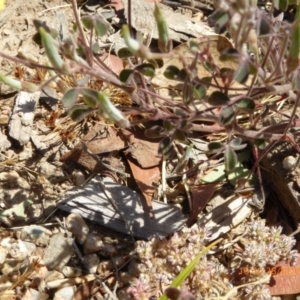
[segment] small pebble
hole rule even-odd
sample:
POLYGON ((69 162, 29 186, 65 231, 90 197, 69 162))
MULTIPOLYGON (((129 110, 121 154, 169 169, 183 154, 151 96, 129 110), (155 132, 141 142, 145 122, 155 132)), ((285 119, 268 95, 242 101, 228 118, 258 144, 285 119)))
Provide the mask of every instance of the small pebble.
POLYGON ((99 263, 100 263, 100 259, 98 258, 97 254, 87 254, 89 255, 85 255, 83 259, 84 263, 85 266, 90 274, 95 274, 97 270, 99 263))
POLYGON ((287 170, 291 170, 296 166, 298 159, 292 156, 288 156, 284 158, 283 163, 283 168, 287 170))
POLYGON ((79 244, 83 244, 86 241, 89 230, 89 228, 86 224, 82 217, 78 214, 72 213, 66 218, 66 226, 69 231, 73 234, 76 240, 79 244))
POLYGON ((83 246, 84 248, 84 253, 87 254, 91 253, 95 253, 101 250, 104 246, 104 244, 101 237, 99 236, 97 236, 91 233, 89 233, 86 238, 86 240, 83 246))

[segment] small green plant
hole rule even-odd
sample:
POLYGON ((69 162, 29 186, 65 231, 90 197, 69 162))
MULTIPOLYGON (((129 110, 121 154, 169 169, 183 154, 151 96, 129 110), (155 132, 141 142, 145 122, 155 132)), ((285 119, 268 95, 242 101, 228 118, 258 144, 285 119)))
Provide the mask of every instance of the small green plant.
MULTIPOLYGON (((77 122, 84 120, 90 113, 96 113, 120 127, 128 127, 151 121, 160 121, 156 126, 146 128, 145 134, 150 137, 161 138, 159 150, 166 161, 175 155, 174 144, 178 142, 189 144, 176 172, 178 175, 184 168, 189 158, 188 152, 191 148, 188 138, 191 132, 198 133, 213 133, 217 131, 225 136, 224 140, 209 143, 207 154, 212 158, 224 156, 224 163, 219 180, 227 179, 235 185, 240 178, 250 178, 250 172, 246 172, 242 166, 243 151, 250 146, 256 160, 253 170, 259 168, 259 161, 280 140, 289 141, 300 151, 294 140, 294 136, 290 131, 290 127, 299 126, 300 122, 295 116, 300 99, 299 73, 300 57, 300 4, 298 4, 295 20, 292 24, 272 18, 273 8, 286 8, 285 3, 294 4, 290 1, 274 0, 274 5, 268 13, 259 9, 255 1, 215 1, 217 7, 212 16, 217 31, 224 27, 228 29, 234 46, 224 50, 220 57, 221 61, 237 62, 237 68, 222 68, 214 61, 209 43, 204 48, 194 41, 189 42, 190 53, 186 55, 173 54, 172 44, 165 19, 157 3, 153 7, 159 35, 158 42, 160 53, 154 53, 142 42, 132 36, 130 27, 126 25, 122 28, 122 35, 127 46, 126 58, 131 61, 118 77, 97 56, 97 44, 94 37, 106 35, 108 22, 98 15, 79 17, 75 0, 71 0, 75 21, 72 32, 66 41, 58 42, 57 33, 42 22, 35 21, 37 33, 34 39, 43 46, 49 62, 45 66, 11 57, 4 53, 0 53, 4 57, 31 67, 45 68, 52 77, 41 85, 46 85, 51 81, 55 81, 63 93, 62 102, 70 117, 77 122), (171 65, 165 69, 164 76, 181 84, 180 101, 160 95, 153 87, 150 79, 155 76, 165 58, 176 58, 182 66, 171 65), (279 102, 288 98, 292 100, 294 108, 288 122, 260 128, 261 122, 269 111, 278 113, 277 106, 265 100, 271 95, 280 95, 279 102), (133 102, 132 107, 122 108, 115 105, 108 88, 101 90, 93 89, 89 84, 92 79, 103 82, 125 92, 133 102), (196 72, 199 64, 205 67, 210 76, 202 77, 196 72), (237 175, 230 181, 230 174, 237 170, 237 175)), ((175 235, 168 241, 151 241, 150 245, 161 261, 159 265, 167 270, 165 275, 158 271, 154 275, 161 274, 157 286, 162 283, 169 284, 180 272, 204 247, 203 241, 192 241, 200 236, 199 231, 193 229, 175 235), (183 248, 182 241, 189 241, 188 249, 179 258, 178 254, 183 248)), ((228 271, 214 262, 209 262, 204 259, 195 270, 194 276, 189 277, 187 286, 199 295, 213 286, 215 292, 214 296, 231 288, 228 271), (213 271, 214 278, 227 283, 221 288, 211 280, 211 286, 204 286, 208 276, 213 271)), ((22 82, 10 77, 0 74, 0 81, 18 90, 33 92, 41 88, 29 82, 22 82)), ((137 251, 148 271, 151 265, 150 258, 145 258, 150 244, 139 243, 137 247, 137 251)), ((132 287, 131 294, 141 296, 138 292, 148 295, 147 279, 142 278, 132 287)), ((251 245, 244 245, 248 257, 242 258, 243 262, 251 263, 251 245)), ((267 251, 265 247, 260 254, 265 255, 267 251)), ((244 299, 262 299, 247 297, 243 294, 244 299)), ((260 185, 262 180, 258 171, 260 185)), ((285 245, 285 250, 292 248, 285 245)), ((289 239, 286 244, 292 245, 289 239)), ((281 258, 289 256, 285 253, 281 258)))

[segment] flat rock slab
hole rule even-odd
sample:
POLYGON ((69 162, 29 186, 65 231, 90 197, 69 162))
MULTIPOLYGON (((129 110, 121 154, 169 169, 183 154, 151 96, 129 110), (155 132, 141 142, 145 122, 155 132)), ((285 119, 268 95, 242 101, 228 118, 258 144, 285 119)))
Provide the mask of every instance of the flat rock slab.
MULTIPOLYGON (((152 201, 155 219, 150 219, 147 211, 144 210, 142 202, 137 193, 125 186, 114 182, 109 177, 102 180, 111 196, 122 213, 130 227, 133 235, 136 238, 148 240, 153 236, 164 237, 168 236, 172 234, 183 226, 187 220, 178 207, 160 202, 152 201)), ((82 187, 76 187, 67 192, 61 201, 57 204, 58 208, 65 211, 79 214, 83 217, 95 222, 101 225, 125 234, 130 234, 123 219, 110 202, 99 183, 100 177, 98 176, 93 179, 86 185, 82 187)))

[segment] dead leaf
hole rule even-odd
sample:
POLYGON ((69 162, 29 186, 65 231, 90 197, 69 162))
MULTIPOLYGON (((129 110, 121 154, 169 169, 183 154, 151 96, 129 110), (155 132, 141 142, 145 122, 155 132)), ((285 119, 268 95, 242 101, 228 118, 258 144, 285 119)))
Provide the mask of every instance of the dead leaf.
POLYGON ((109 3, 108 4, 115 8, 116 11, 119 11, 125 8, 124 7, 122 0, 111 0, 107 2, 109 3))
POLYGON ((145 198, 149 212, 150 216, 150 218, 153 218, 152 203, 152 198, 154 190, 152 183, 159 180, 160 174, 160 170, 158 166, 153 166, 155 167, 144 169, 146 168, 142 168, 135 163, 129 158, 127 153, 126 157, 134 178, 140 190, 145 198))
POLYGON ((273 274, 270 282, 267 286, 269 289, 272 296, 277 295, 287 295, 296 294, 300 293, 300 260, 298 259, 296 266, 293 267, 283 262, 279 262, 276 266, 271 267, 267 267, 266 272, 273 274))
MULTIPOLYGON (((170 54, 177 57, 170 58, 164 60, 164 66, 160 70, 156 72, 156 76, 152 79, 152 83, 156 86, 159 87, 158 91, 160 95, 167 97, 173 96, 174 97, 178 97, 179 94, 178 91, 181 91, 183 87, 183 83, 173 80, 168 80, 163 74, 167 67, 171 65, 175 66, 181 69, 183 68, 182 63, 178 57, 179 56, 191 56, 192 54, 188 45, 188 43, 183 43, 172 50, 170 54)), ((233 48, 232 44, 226 37, 219 35, 212 35, 201 38, 193 39, 191 40, 199 44, 199 48, 203 51, 204 49, 208 48, 211 55, 215 64, 220 68, 227 68, 231 69, 236 70, 239 64, 237 61, 220 61, 220 55, 222 51, 228 48, 233 48)), ((201 78, 207 77, 211 77, 211 73, 204 66, 201 62, 197 62, 197 75, 201 78)), ((207 92, 208 95, 214 91, 219 89, 214 88, 210 87, 207 92)), ((216 78, 220 86, 224 86, 220 78, 216 78)), ((192 58, 190 58, 185 60, 187 64, 192 63, 192 58)), ((236 87, 244 87, 237 83, 235 83, 231 86, 236 87)))
POLYGON ((100 58, 114 73, 118 74, 124 69, 123 65, 123 61, 118 57, 112 54, 106 53, 105 51, 100 57, 100 58))
POLYGON ((192 213, 188 221, 187 222, 187 226, 192 226, 197 219, 198 216, 200 212, 201 212, 212 197, 217 189, 220 183, 216 182, 214 183, 205 184, 199 185, 195 185, 190 187, 191 195, 192 199, 193 209, 192 213))
POLYGON ((139 163, 142 168, 149 168, 154 167, 159 165, 161 161, 161 157, 158 156, 158 149, 159 141, 156 139, 148 139, 144 134, 143 130, 136 128, 128 130, 128 129, 121 130, 127 139, 129 144, 129 149, 125 152, 131 154, 131 157, 135 159, 139 163))

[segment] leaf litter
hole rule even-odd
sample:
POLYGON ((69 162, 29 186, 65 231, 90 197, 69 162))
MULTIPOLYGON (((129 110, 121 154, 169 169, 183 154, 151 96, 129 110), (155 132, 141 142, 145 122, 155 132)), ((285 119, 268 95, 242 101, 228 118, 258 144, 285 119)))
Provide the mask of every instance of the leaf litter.
MULTIPOLYGON (((120 281, 118 295, 126 294, 126 286, 134 281, 134 272, 127 269, 126 264, 133 264, 134 258, 127 250, 132 248, 131 235, 135 238, 149 239, 156 234, 163 238, 179 230, 187 220, 181 209, 173 205, 152 201, 157 185, 161 185, 161 180, 167 180, 169 195, 169 199, 178 194, 178 188, 183 194, 189 192, 179 185, 173 169, 179 161, 180 154, 167 165, 167 178, 162 178, 160 174, 162 159, 157 150, 160 143, 151 141, 141 134, 144 131, 139 128, 131 129, 118 129, 95 116, 85 121, 79 126, 73 124, 58 108, 59 104, 35 99, 23 107, 25 114, 9 99, 4 102, 11 108, 16 118, 10 117, 10 135, 15 141, 11 143, 3 130, 3 150, 8 157, 15 155, 16 164, 4 159, 1 163, 1 174, 16 172, 16 178, 20 178, 15 191, 10 193, 5 182, 1 182, 3 202, 0 220, 7 227, 38 222, 43 224, 37 228, 23 227, 22 232, 17 228, 13 231, 2 227, 0 248, 1 276, 0 295, 1 299, 6 297, 27 299, 49 299, 48 290, 58 299, 66 293, 75 299, 85 299, 83 294, 92 295, 110 294, 117 277, 114 270, 118 260, 123 261, 118 267, 124 267, 126 278, 120 281), (98 180, 88 180, 97 173, 105 177, 104 182, 112 198, 116 200, 122 213, 118 213, 98 185, 98 180), (75 215, 73 227, 60 222, 65 215, 55 209, 59 199, 58 207, 75 215), (131 185, 127 177, 130 173, 144 198, 124 185, 131 185), (76 268, 81 267, 73 256, 73 252, 82 264, 82 268, 88 275, 76 274, 76 268), (83 234, 83 240, 79 239, 74 230, 87 228, 89 232, 83 234), (72 275, 63 275, 62 269, 70 262, 72 275), (51 218, 51 214, 57 215, 59 225, 53 218, 50 224, 44 224, 46 216, 51 218), (36 236, 48 235, 48 241, 44 244, 39 244, 36 236), (74 187, 79 169, 83 178, 80 186, 74 187), (71 233, 83 248, 83 254, 73 244, 71 233), (32 154, 28 146, 31 141, 40 154, 32 154), (38 277, 42 282, 38 285, 34 285, 33 276, 38 277), (26 253, 22 266, 17 256, 26 253), (28 185, 31 192, 19 198, 28 185), (104 288, 96 285, 96 277, 102 281, 104 288), (113 231, 109 234, 108 228, 124 233, 120 235, 113 231), (20 273, 14 278, 10 278, 16 270, 20 273), (87 220, 91 220, 103 226, 96 226, 87 220), (15 289, 16 286, 24 287, 24 291, 15 289), (30 118, 25 120, 23 115, 30 114, 30 118), (151 208, 152 216, 146 211, 151 208), (30 209, 37 213, 30 215, 30 209), (30 289, 26 280, 32 283, 30 289), (130 223, 128 232, 126 221, 130 223), (99 255, 104 263, 99 263, 99 255), (45 232, 46 225, 51 229, 45 232), (110 239, 116 235, 115 241, 110 239)), ((208 215, 200 214, 200 223, 214 229, 212 239, 219 237, 245 221, 250 214, 250 210, 241 198, 230 198, 208 215), (230 214, 232 223, 228 225, 228 219, 230 214)), ((199 213, 213 196, 219 186, 219 180, 209 178, 213 172, 208 170, 206 176, 208 183, 204 185, 191 185, 192 209, 189 221, 190 225, 195 222, 199 213)), ((181 95, 182 87, 176 83, 168 81, 163 77, 158 76, 151 81, 159 87, 167 87, 168 93, 172 90, 177 90, 175 95, 181 95), (154 80, 161 78, 160 83, 154 80)), ((18 37, 13 37, 11 24, 5 19, 2 26, 8 25, 4 34, 6 43, 9 35, 13 46, 18 42, 18 37)), ((185 31, 177 28, 173 23, 173 38, 178 41, 187 39, 185 31)), ((231 43, 223 37, 208 37, 211 52, 215 52, 217 47, 216 39, 231 43)), ((179 56, 186 54, 187 44, 180 44, 173 53, 179 56)), ((123 70, 119 60, 111 56, 112 69, 116 71, 123 70)), ((64 1, 53 1, 51 5, 61 5, 70 19, 70 13, 64 1)), ((185 169, 186 173, 192 172, 194 167, 190 160, 185 169)), ((163 71, 166 67, 177 63, 177 58, 166 62, 163 71)), ((3 60, 2 63, 7 70, 12 72, 12 66, 3 60)), ((119 10, 125 1, 112 1, 119 10)), ((169 9, 170 19, 177 19, 178 15, 169 9)), ((128 100, 120 98, 118 104, 126 106, 128 100)), ((180 16, 185 21, 177 24, 187 24, 191 21, 185 16, 180 16)), ((140 31, 144 25, 138 25, 138 18, 133 26, 140 31)), ((33 2, 29 10, 33 16, 36 11, 33 2)), ((53 99, 61 96, 61 90, 55 86, 57 94, 53 99)), ((228 180, 237 180, 240 174, 234 174, 228 180)), ((49 9, 48 4, 43 7, 39 4, 40 11, 49 9)), ((139 17, 144 14, 136 13, 139 9, 134 8, 135 15, 139 17)), ((220 176, 226 177, 223 165, 220 176)), ((209 28, 202 27, 205 33, 211 32, 209 28)), ((40 53, 32 45, 32 53, 40 53)), ((203 140, 197 137, 195 141, 200 144, 203 140)), ((156 38, 155 33, 150 33, 151 38, 156 38)), ((102 58, 106 60, 109 55, 104 54, 102 58)), ((50 19, 54 18, 50 8, 50 19)), ((194 36, 198 36, 198 26, 194 36)), ((9 180, 9 184, 13 186, 13 180, 9 180)), ((23 76, 36 76, 31 73, 23 76)), ((22 94, 18 93, 16 102, 22 94)), ((38 59, 44 59, 41 54, 38 59)))

